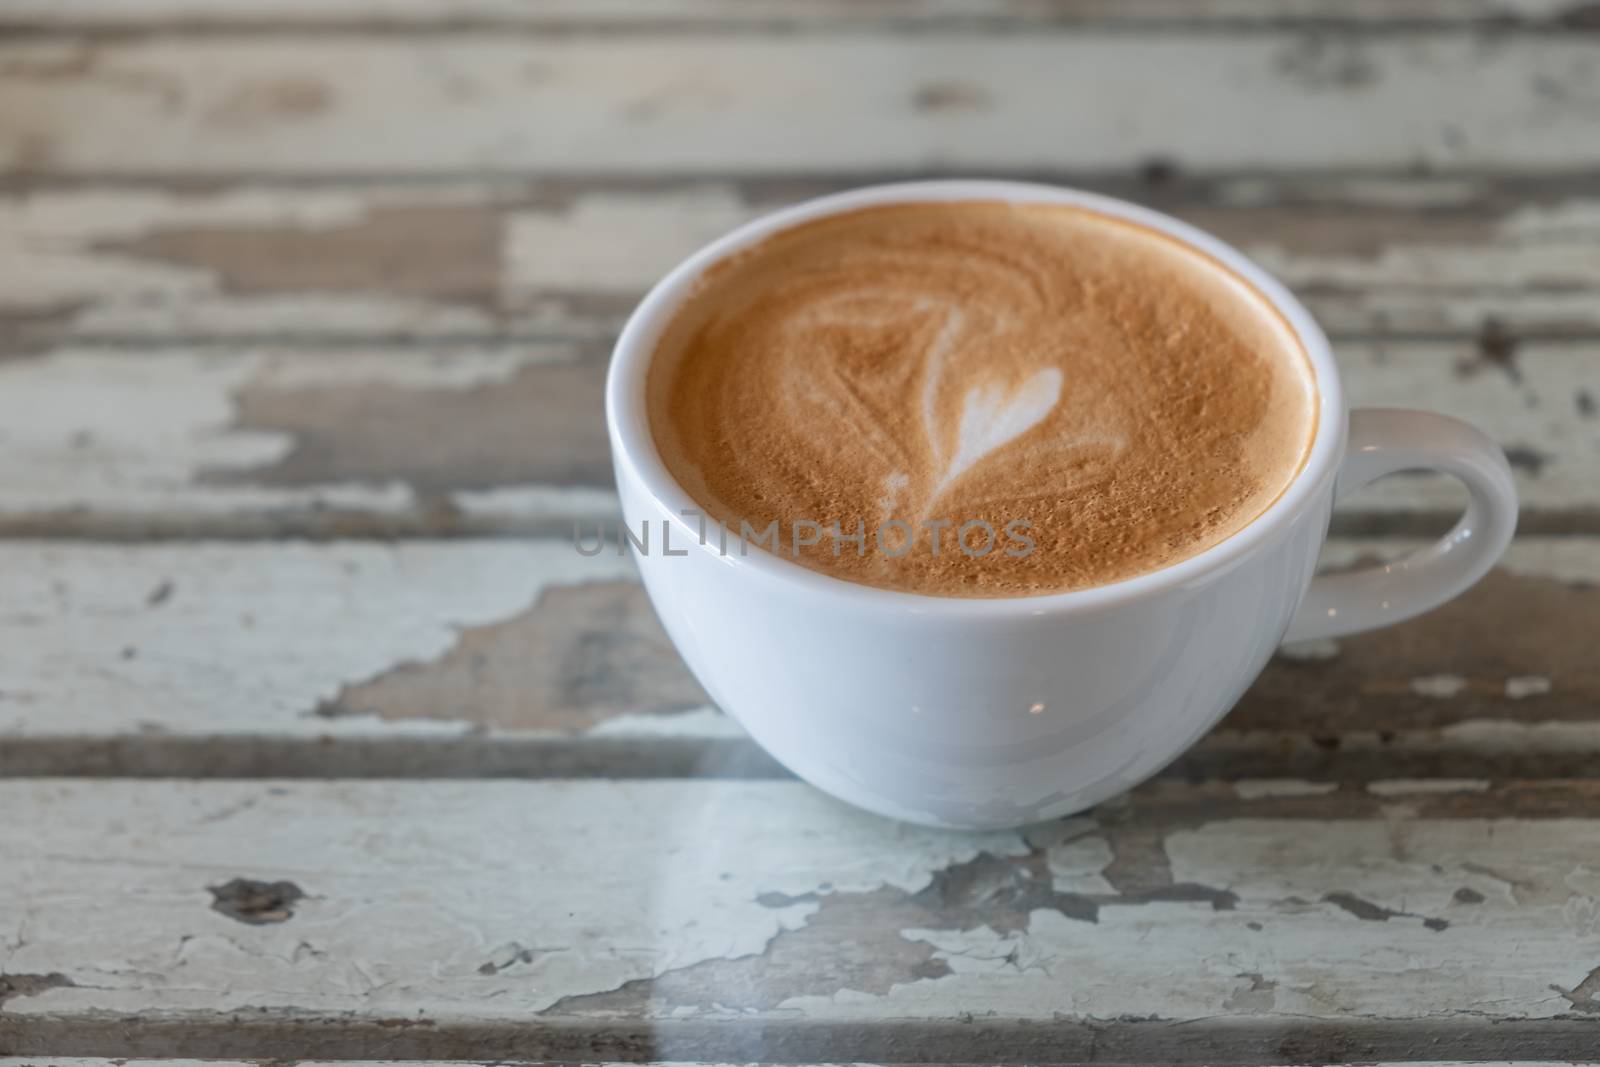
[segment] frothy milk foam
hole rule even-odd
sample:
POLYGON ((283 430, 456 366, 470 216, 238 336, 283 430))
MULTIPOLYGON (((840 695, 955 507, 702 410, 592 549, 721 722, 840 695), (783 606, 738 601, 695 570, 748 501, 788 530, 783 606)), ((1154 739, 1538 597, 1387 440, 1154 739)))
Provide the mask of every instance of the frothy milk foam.
POLYGON ((1281 494, 1305 462, 1316 428, 1317 395, 1309 359, 1290 329, 1264 297, 1212 258, 1156 230, 1073 206, 959 200, 873 207, 798 224, 709 268, 666 329, 651 362, 647 387, 650 430, 668 470, 710 517, 733 529, 778 526, 777 554, 843 580, 920 594, 966 597, 1037 595, 1091 587, 1148 572, 1197 554, 1248 525, 1281 494))

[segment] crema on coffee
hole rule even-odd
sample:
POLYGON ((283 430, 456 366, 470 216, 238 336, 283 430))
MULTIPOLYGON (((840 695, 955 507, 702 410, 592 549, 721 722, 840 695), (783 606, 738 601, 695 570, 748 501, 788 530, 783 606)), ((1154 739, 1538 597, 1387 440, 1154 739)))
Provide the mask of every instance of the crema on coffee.
POLYGON ((1285 321, 1249 284, 1209 256, 1153 229, 1073 206, 957 201, 894 204, 820 218, 777 233, 707 269, 667 327, 654 353, 647 381, 649 428, 667 469, 710 518, 728 529, 758 534, 757 547, 834 577, 867 585, 934 596, 991 597, 1049 594, 1115 582, 1187 559, 1240 531, 1282 495, 1306 459, 1316 429, 1317 393, 1308 357, 1285 321))

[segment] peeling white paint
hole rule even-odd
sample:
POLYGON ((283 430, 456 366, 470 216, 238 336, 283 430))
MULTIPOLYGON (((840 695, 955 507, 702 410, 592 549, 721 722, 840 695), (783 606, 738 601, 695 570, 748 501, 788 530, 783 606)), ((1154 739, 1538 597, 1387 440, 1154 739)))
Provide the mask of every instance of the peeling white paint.
POLYGON ((640 714, 624 714, 603 720, 588 731, 585 736, 594 737, 666 738, 708 740, 735 740, 749 737, 737 721, 713 707, 705 706, 680 712, 640 714))
MULTIPOLYGON (((482 309, 375 293, 231 293, 214 271, 114 250, 108 247, 162 231, 221 227, 283 232, 326 230, 368 221, 371 211, 393 201, 392 190, 240 188, 214 193, 173 193, 165 190, 101 189, 43 192, 0 198, 0 266, 10 282, 0 297, 0 309, 46 310, 65 305, 85 305, 71 315, 69 332, 154 335, 300 332, 390 334, 398 332, 488 332, 496 325, 482 309)), ((411 207, 460 203, 463 190, 445 187, 403 189, 404 202, 411 207)))
POLYGON ((1293 289, 1320 288, 1360 293, 1360 302, 1374 316, 1384 308, 1392 325, 1413 314, 1425 302, 1451 326, 1471 332, 1487 318, 1504 314, 1494 290, 1507 279, 1528 278, 1530 290, 1540 289, 1538 311, 1554 320, 1588 316, 1576 305, 1591 300, 1600 283, 1600 211, 1593 202, 1576 200, 1551 206, 1531 205, 1519 209, 1495 225, 1493 234, 1472 246, 1480 252, 1464 258, 1460 241, 1443 241, 1433 244, 1410 242, 1390 244, 1375 254, 1305 255, 1268 242, 1249 242, 1244 250, 1293 289))
MULTIPOLYGON (((7 973, 68 974, 80 984, 9 1001, 7 1015, 228 1011, 243 1006, 292 1009, 299 1018, 425 1017, 442 1023, 520 1019, 561 999, 707 961, 749 959, 782 931, 804 931, 830 895, 926 889, 939 871, 979 856, 1020 856, 1026 846, 1016 834, 973 835, 920 829, 856 812, 797 782, 218 782, 38 780, 0 781, 0 929, 29 932, 0 950, 7 973), (206 887, 236 877, 291 880, 307 894, 288 922, 247 929, 210 909, 206 887), (81 889, 86 873, 121 887, 117 909, 81 889), (535 949, 530 960, 484 975, 512 943, 535 949)), ((1231 891, 1235 906, 1217 911, 1208 901, 1103 902, 1093 924, 1041 907, 1010 933, 984 925, 981 905, 944 923, 900 926, 898 937, 931 947, 952 973, 893 985, 888 991, 800 995, 750 1016, 820 1021, 948 1019, 964 1012, 1036 1020, 1141 1014, 1182 1021, 1231 1014, 1246 974, 1274 986, 1273 1015, 1331 1020, 1383 1017, 1449 1018, 1464 1003, 1493 1003, 1497 1018, 1551 1018, 1571 1010, 1558 991, 1581 983, 1600 950, 1593 906, 1600 878, 1573 858, 1600 854, 1600 823, 1589 819, 1423 819, 1397 806, 1381 816, 1327 820, 1224 818, 1159 837, 1173 881, 1231 891), (1484 898, 1468 906, 1456 899, 1463 887, 1484 898)), ((714 1004, 662 1003, 649 1011, 676 1018, 727 1018, 714 1004)), ((827 961, 850 931, 833 930, 808 949, 827 961)))
POLYGON ((819 906, 812 900, 772 907, 761 897, 923 889, 938 870, 986 852, 1003 857, 1026 849, 1016 834, 957 834, 910 827, 857 812, 797 782, 685 782, 145 783, 36 780, 0 783, 0 855, 0 930, 26 917, 31 937, 0 956, 8 973, 69 973, 81 984, 7 1002, 8 1017, 43 1012, 227 1011, 236 1005, 439 1018, 521 1020, 567 996, 600 991, 702 961, 759 954, 780 930, 801 928, 819 906), (246 927, 209 909, 206 886, 237 877, 294 881, 307 895, 283 924, 246 927), (90 869, 125 891, 124 905, 109 910, 70 888, 90 869), (513 943, 532 949, 532 959, 488 975, 479 970, 513 943))
POLYGON ((1413 678, 1408 685, 1412 692, 1422 696, 1443 699, 1454 697, 1467 688, 1468 680, 1459 675, 1444 673, 1428 676, 1413 678))
POLYGON ((1054 888, 1061 892, 1088 894, 1114 893, 1115 889, 1102 873, 1114 860, 1115 856, 1105 837, 1086 834, 1050 847, 1047 852, 1047 862, 1054 888))
POLYGON ((451 499, 464 514, 486 518, 515 518, 536 517, 563 520, 586 520, 583 529, 586 542, 594 535, 593 521, 599 519, 610 521, 620 516, 620 501, 610 488, 519 486, 476 490, 460 490, 451 494, 451 499))
POLYGON ((1600 754, 1600 723, 1559 721, 1528 723, 1497 720, 1470 720, 1445 727, 1440 740, 1448 746, 1474 752, 1516 754, 1563 753, 1594 751, 1600 754))
POLYGON ((80 190, 65 194, 40 193, 0 199, 0 265, 9 281, 0 295, 0 308, 23 309, 94 298, 111 306, 136 294, 167 299, 191 298, 215 289, 214 281, 206 271, 95 249, 168 227, 241 226, 323 228, 359 221, 368 207, 360 195, 344 190, 317 190, 293 197, 265 189, 240 189, 221 195, 176 196, 166 191, 124 190, 80 190))
POLYGON ((506 290, 513 304, 530 293, 550 291, 642 292, 689 254, 760 213, 729 186, 707 185, 684 191, 645 193, 596 192, 581 195, 562 211, 518 213, 510 220, 505 238, 506 290))
POLYGON ((0 707, 0 731, 13 734, 122 733, 153 725, 170 732, 225 735, 262 733, 302 736, 372 731, 373 722, 315 717, 313 710, 342 689, 407 663, 435 659, 453 646, 462 628, 504 620, 526 608, 550 585, 633 577, 633 561, 607 554, 585 559, 563 541, 517 543, 185 544, 141 547, 0 543, 0 673, 7 679, 0 707), (148 604, 151 592, 167 582, 172 592, 158 605, 148 604))
MULTIPOLYGON (((1300 187, 1310 194, 1311 199, 1338 203, 1349 202, 1364 207, 1388 207, 1415 208, 1466 205, 1483 196, 1489 189, 1482 179, 1452 175, 1437 175, 1425 177, 1381 177, 1363 178, 1342 176, 1318 180, 1315 176, 1305 176, 1300 187)), ((1269 206, 1279 200, 1281 187, 1272 179, 1250 176, 1231 178, 1217 183, 1217 195, 1220 202, 1238 208, 1269 206)))
POLYGON ((130 498, 182 491, 226 501, 229 491, 194 491, 203 472, 236 471, 269 465, 282 459, 294 445, 287 435, 229 430, 237 412, 231 394, 248 380, 252 369, 250 360, 189 355, 145 357, 131 364, 122 353, 64 352, 41 361, 15 361, 0 366, 0 483, 6 486, 4 509, 14 513, 81 505, 92 500, 97 508, 125 507, 130 498))
MULTIPOLYGON (((572 344, 551 344, 456 351, 353 350, 335 353, 273 347, 181 349, 170 353, 137 354, 99 349, 67 349, 43 358, 0 365, 0 514, 16 516, 74 510, 106 515, 223 517, 332 508, 380 516, 400 515, 416 509, 416 496, 408 486, 395 482, 341 483, 282 486, 249 484, 249 472, 280 462, 297 444, 290 434, 237 428, 237 393, 248 386, 288 390, 364 386, 460 391, 504 381, 529 364, 568 362, 578 357, 572 344), (221 473, 240 479, 239 485, 207 481, 221 473)), ((587 487, 509 486, 451 494, 462 511, 470 517, 558 520, 612 515, 619 509, 613 490, 587 487)), ((396 448, 426 448, 396 427, 396 448)))
POLYGON ((1552 691, 1552 681, 1547 677, 1535 675, 1507 678, 1505 685, 1505 694, 1512 699, 1522 699, 1532 696, 1546 695, 1552 691))
MULTIPOLYGON (((126 303, 105 298, 73 314, 67 334, 87 338, 128 335, 161 338, 203 335, 246 335, 310 334, 314 336, 455 335, 478 336, 499 333, 503 324, 488 313, 472 307, 403 297, 361 293, 255 294, 244 296, 221 292, 212 295, 209 287, 199 296, 186 291, 165 293, 155 302, 130 298, 126 303)), ((523 331, 536 330, 543 324, 530 315, 528 321, 515 324, 523 331)), ((145 295, 141 281, 126 283, 136 298, 145 295)))
POLYGON ((23 360, 0 365, 0 484, 6 485, 0 512, 15 514, 86 508, 107 513, 181 511, 216 515, 282 508, 335 507, 376 514, 395 514, 413 505, 411 489, 397 484, 350 485, 337 483, 291 488, 205 484, 205 475, 244 472, 279 462, 295 445, 287 434, 241 430, 233 426, 237 411, 232 395, 252 377, 264 356, 196 352, 128 358, 128 353, 67 351, 41 361, 23 360))
POLYGON ((1235 791, 1241 799, 1250 800, 1274 797, 1316 796, 1331 794, 1339 789, 1338 782, 1319 782, 1291 779, 1239 779, 1234 784, 1235 791))
POLYGON ((346 347, 336 353, 317 354, 303 346, 256 346, 228 349, 253 359, 251 384, 259 388, 288 391, 347 386, 360 387, 382 386, 429 391, 466 390, 508 382, 527 366, 575 363, 584 354, 579 346, 565 342, 542 342, 538 344, 509 344, 501 346, 440 346, 411 349, 346 347))

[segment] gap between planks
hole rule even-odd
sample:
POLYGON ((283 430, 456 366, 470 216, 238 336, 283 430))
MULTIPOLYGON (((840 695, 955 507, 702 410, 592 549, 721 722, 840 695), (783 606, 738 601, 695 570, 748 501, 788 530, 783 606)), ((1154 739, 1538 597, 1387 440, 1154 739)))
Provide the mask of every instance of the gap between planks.
POLYGON ((322 1056, 341 1066, 360 1067, 379 1048, 399 1063, 435 1061, 497 1067, 526 1063, 557 1067, 601 1063, 682 1067, 715 1057, 738 1067, 781 1065, 932 1067, 1039 1065, 1046 1067, 1257 1067, 1264 1064, 1359 1064, 1365 1067, 1581 1067, 1595 1054, 1597 1022, 1586 1016, 1556 1020, 1466 1019, 1457 1021, 1253 1022, 1222 1018, 1178 1024, 1161 1018, 992 1023, 954 1009, 955 1019, 900 1024, 821 1024, 785 1020, 572 1024, 432 1024, 404 1018, 365 1021, 287 1016, 252 1010, 153 1018, 95 1017, 0 1019, 0 1050, 18 1054, 22 1067, 52 1067, 72 1058, 106 1057, 112 1067, 130 1063, 163 1064, 174 1053, 241 1060, 263 1067, 300 1067, 322 1056), (1412 1060, 1418 1051, 1450 1060, 1412 1060))

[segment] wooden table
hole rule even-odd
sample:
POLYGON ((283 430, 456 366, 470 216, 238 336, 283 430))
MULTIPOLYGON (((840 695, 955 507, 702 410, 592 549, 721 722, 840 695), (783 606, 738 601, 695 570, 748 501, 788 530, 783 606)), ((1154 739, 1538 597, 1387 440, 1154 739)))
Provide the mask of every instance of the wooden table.
MULTIPOLYGON (((1600 42, 1594 5, 1566 0, 1069 0, 988 4, 975 0, 401 0, 8 0, 0 15, 0 937, 0 1056, 53 1057, 1236 1063, 1600 1057, 1600 42), (1393 630, 1286 651, 1216 732, 1131 797, 1030 832, 959 836, 856 814, 788 778, 697 691, 654 621, 627 559, 572 552, 570 526, 614 509, 598 396, 609 339, 643 286, 701 241, 776 204, 885 177, 949 173, 1029 176, 1122 194, 1173 212, 1237 242, 1301 293, 1332 334, 1356 404, 1421 405, 1471 418, 1509 447, 1526 508, 1520 536, 1498 571, 1454 605, 1393 630)), ((1446 483, 1400 477, 1361 497, 1338 521, 1330 562, 1390 553, 1448 523, 1461 499, 1446 483)))

